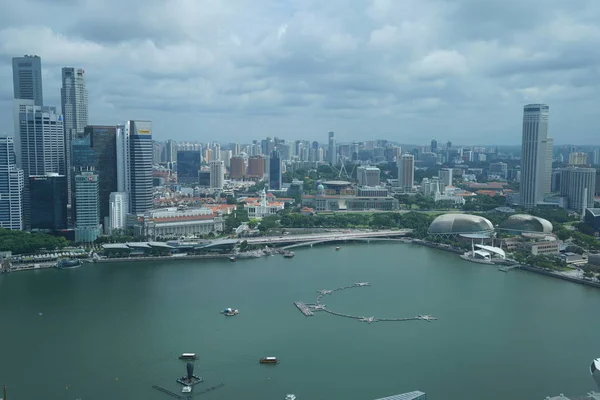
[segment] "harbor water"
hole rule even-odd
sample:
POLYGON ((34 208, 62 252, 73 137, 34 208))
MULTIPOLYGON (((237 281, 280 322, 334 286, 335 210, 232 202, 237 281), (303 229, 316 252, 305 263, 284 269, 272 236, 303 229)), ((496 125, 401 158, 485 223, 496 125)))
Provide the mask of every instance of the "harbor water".
POLYGON ((152 388, 153 384, 180 394, 176 379, 185 374, 185 362, 177 359, 182 352, 198 353, 194 373, 204 379, 194 392, 223 383, 223 387, 201 396, 206 399, 278 400, 293 392, 299 399, 326 399, 368 400, 414 390, 425 391, 431 400, 488 399, 543 399, 550 394, 581 395, 595 388, 588 367, 593 358, 600 357, 599 290, 524 271, 498 272, 496 267, 470 263, 453 254, 411 244, 387 243, 345 245, 295 249, 295 258, 276 256, 232 262, 222 260, 156 261, 134 263, 86 264, 79 269, 29 271, 0 275, 0 384, 7 384, 9 399, 169 399, 167 395, 152 388), (429 314, 439 318, 433 321, 374 322, 370 324, 321 312, 307 318, 294 306, 294 302, 314 303, 319 289, 331 289, 367 281, 370 286, 335 292, 322 298, 328 309, 339 313, 379 318, 403 318, 429 314), (260 357, 277 356, 278 365, 260 365, 260 357), (240 311, 230 318, 220 312, 228 306, 240 311))

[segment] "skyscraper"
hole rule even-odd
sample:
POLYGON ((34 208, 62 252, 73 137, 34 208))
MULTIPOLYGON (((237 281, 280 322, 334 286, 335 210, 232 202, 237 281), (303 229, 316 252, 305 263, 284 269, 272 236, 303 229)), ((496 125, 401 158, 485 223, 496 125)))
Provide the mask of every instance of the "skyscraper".
POLYGON ((128 212, 128 197, 127 193, 123 192, 114 192, 110 194, 109 201, 109 222, 107 225, 106 233, 110 234, 110 233, 116 229, 124 229, 126 221, 126 216, 128 212))
POLYGON ((596 170, 593 168, 568 167, 561 169, 560 184, 560 193, 562 197, 567 197, 568 201, 568 208, 583 213, 585 207, 593 207, 594 202, 594 198, 596 178, 596 170))
POLYGON ((437 144, 438 144, 436 140, 434 139, 432 139, 431 142, 431 152, 436 152, 437 148, 437 144))
POLYGON ((548 137, 549 106, 544 104, 531 104, 524 107, 522 143, 521 178, 520 201, 521 205, 528 208, 535 207, 538 202, 542 201, 545 193, 550 193, 552 153, 551 149, 553 144, 552 139, 548 137))
MULTIPOLYGON (((152 208, 152 196, 153 192, 152 179, 152 144, 151 121, 135 121, 131 120, 126 122, 125 127, 125 133, 128 143, 128 152, 129 156, 128 165, 129 173, 126 190, 129 194, 129 201, 130 213, 135 214, 142 213, 152 208)), ((117 149, 120 143, 117 139, 117 149)))
POLYGON ((219 160, 215 160, 210 162, 210 188, 219 190, 223 189, 224 181, 224 165, 223 161, 219 160))
POLYGON ((245 162, 243 157, 238 157, 236 156, 231 158, 230 163, 230 178, 233 179, 242 179, 245 175, 245 162))
POLYGON ((79 172, 75 177, 75 190, 76 200, 75 209, 76 215, 75 238, 75 242, 92 242, 96 240, 100 233, 100 222, 99 185, 98 176, 92 170, 79 172))
POLYGON ((201 154, 199 150, 179 150, 177 153, 177 179, 178 183, 189 184, 198 184, 198 172, 201 166, 201 154))
POLYGON ((17 165, 23 169, 24 179, 23 202, 23 215, 24 229, 29 229, 31 225, 30 214, 32 196, 31 198, 29 191, 30 176, 40 176, 50 173, 65 175, 65 157, 64 144, 63 121, 62 115, 58 114, 55 107, 35 106, 33 100, 15 100, 15 124, 16 129, 15 146, 17 165))
POLYGON ((35 106, 43 106, 42 76, 41 69, 41 60, 39 56, 34 56, 26 55, 22 57, 16 57, 12 58, 14 99, 33 100, 35 106))
POLYGON ((166 162, 172 162, 176 161, 177 154, 177 143, 171 139, 170 139, 166 141, 165 149, 166 157, 166 162))
POLYGON ((272 190, 281 190, 282 184, 282 162, 280 152, 276 150, 273 150, 270 157, 269 164, 269 183, 268 187, 272 190))
POLYGON ((29 185, 24 185, 30 189, 31 201, 30 215, 31 219, 31 230, 38 230, 55 232, 67 228, 67 184, 65 176, 54 173, 48 173, 40 176, 29 176, 29 185))
POLYGON ((401 188, 406 192, 412 191, 414 184, 414 155, 406 153, 401 156, 399 161, 398 168, 398 183, 401 188))
POLYGON ((328 160, 333 166, 337 165, 337 151, 335 138, 333 130, 328 133, 328 160))
POLYGON ((372 166, 359 166, 357 169, 357 177, 358 185, 363 186, 380 186, 380 169, 376 167, 372 166))
POLYGON ((15 230, 23 230, 22 215, 22 193, 24 185, 24 178, 22 169, 16 167, 16 160, 14 150, 14 141, 12 137, 1 136, 0 139, 0 228, 15 230))
POLYGON ((443 168, 438 171, 438 176, 441 183, 442 183, 444 187, 448 186, 452 186, 453 180, 453 169, 451 168, 443 168))

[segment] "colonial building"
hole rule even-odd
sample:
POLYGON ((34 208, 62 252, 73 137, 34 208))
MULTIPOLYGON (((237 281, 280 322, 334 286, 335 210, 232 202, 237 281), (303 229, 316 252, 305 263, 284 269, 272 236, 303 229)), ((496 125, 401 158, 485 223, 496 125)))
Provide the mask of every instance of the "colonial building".
POLYGON ((396 198, 389 196, 362 196, 340 195, 326 195, 325 190, 323 185, 319 185, 317 189, 317 194, 302 196, 302 206, 313 208, 316 212, 323 211, 366 211, 370 210, 385 211, 393 211, 399 209, 399 202, 396 198))
POLYGON ((155 240, 159 237, 201 236, 213 232, 222 232, 224 225, 223 219, 219 214, 215 214, 212 210, 207 208, 185 209, 172 207, 170 208, 157 209, 148 211, 141 215, 128 215, 127 226, 133 228, 134 235, 148 238, 150 240, 155 240))
POLYGON ((266 216, 270 215, 275 214, 279 211, 284 209, 284 202, 274 201, 267 201, 267 195, 264 189, 260 192, 260 199, 254 198, 248 198, 244 199, 248 213, 248 217, 251 219, 261 219, 266 216))

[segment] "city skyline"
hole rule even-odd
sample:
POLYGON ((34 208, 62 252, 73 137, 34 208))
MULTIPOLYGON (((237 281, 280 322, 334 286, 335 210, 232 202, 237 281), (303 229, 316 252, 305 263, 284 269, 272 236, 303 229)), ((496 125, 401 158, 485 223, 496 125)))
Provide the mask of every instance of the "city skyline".
POLYGON ((89 96, 89 123, 110 125, 131 119, 152 120, 156 139, 209 141, 218 134, 238 143, 254 137, 275 136, 286 139, 302 138, 324 142, 328 131, 335 131, 337 143, 376 138, 423 145, 433 138, 458 144, 507 145, 520 143, 522 106, 531 103, 549 104, 553 109, 550 134, 557 144, 594 145, 595 126, 589 123, 594 116, 597 88, 595 50, 600 39, 600 30, 594 22, 600 17, 600 3, 583 0, 572 2, 548 1, 542 9, 533 1, 486 4, 472 0, 406 3, 374 0, 361 7, 347 7, 346 1, 285 3, 271 1, 256 3, 200 2, 168 6, 159 0, 143 4, 109 1, 91 5, 78 1, 48 5, 38 1, 28 0, 7 7, 0 19, 0 57, 0 134, 13 135, 12 112, 11 58, 35 53, 41 57, 45 105, 60 107, 61 67, 68 66, 85 69, 89 96), (79 18, 46 18, 47 14, 66 16, 66 11, 79 18))

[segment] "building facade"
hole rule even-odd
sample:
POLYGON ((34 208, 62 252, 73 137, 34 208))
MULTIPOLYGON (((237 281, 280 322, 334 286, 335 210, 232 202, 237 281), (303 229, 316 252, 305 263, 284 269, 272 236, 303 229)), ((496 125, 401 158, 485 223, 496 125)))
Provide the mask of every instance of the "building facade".
POLYGON ((243 157, 239 157, 235 156, 230 159, 230 178, 233 179, 243 179, 245 175, 246 170, 245 165, 245 161, 243 157))
POLYGON ((248 159, 248 166, 246 174, 247 178, 257 179, 261 179, 264 177, 265 165, 265 157, 255 156, 248 159))
POLYGON ((334 166, 337 165, 337 152, 335 136, 334 132, 330 131, 328 134, 328 160, 330 164, 334 166))
POLYGON ((358 185, 363 186, 380 186, 380 169, 376 167, 370 166, 361 166, 357 168, 357 177, 358 185))
POLYGON ((451 168, 443 168, 438 171, 438 174, 439 180, 444 187, 447 186, 452 186, 453 180, 453 169, 451 168))
POLYGON ((201 152, 192 150, 177 150, 177 179, 178 183, 187 184, 198 184, 198 172, 201 167, 201 152))
POLYGON ((75 183, 75 194, 76 198, 75 209, 76 218, 75 233, 75 241, 80 243, 83 242, 89 243, 95 241, 101 233, 100 218, 99 187, 99 176, 92 171, 82 171, 74 177, 75 183))
POLYGON ((414 155, 406 153, 401 156, 398 167, 398 183, 401 189, 406 192, 411 192, 413 188, 414 184, 414 155))
POLYGON ((281 190, 282 184, 282 162, 280 152, 276 150, 273 150, 270 157, 269 162, 269 184, 268 186, 270 190, 281 190))
POLYGON ((561 169, 560 186, 560 195, 567 198, 568 209, 574 210, 583 214, 586 208, 594 206, 594 198, 596 178, 596 170, 593 168, 571 167, 561 169))
POLYGON ((529 208, 535 207, 537 203, 542 201, 545 194, 550 193, 551 179, 552 150, 553 142, 548 136, 549 106, 544 104, 531 104, 524 107, 522 139, 521 180, 520 191, 520 200, 521 206, 529 208))
POLYGON ((41 58, 37 56, 26 55, 22 57, 15 57, 12 59, 14 99, 33 100, 35 106, 43 106, 42 76, 41 63, 41 58))
POLYGON ((224 162, 220 160, 210 161, 210 188, 213 189, 219 190, 223 189, 224 183, 224 162))
POLYGON ((260 194, 260 199, 257 201, 252 200, 247 202, 245 207, 248 212, 248 217, 251 219, 261 219, 266 216, 275 214, 279 211, 284 210, 284 203, 275 201, 271 202, 267 201, 266 191, 263 189, 260 194))
POLYGON ((157 209, 148 211, 141 215, 128 217, 127 225, 131 227, 136 236, 145 237, 152 241, 158 238, 174 238, 196 236, 201 236, 213 232, 222 232, 224 225, 223 218, 219 216, 215 216, 212 210, 205 208, 180 210, 182 209, 174 208, 157 209))
POLYGON ((105 226, 105 232, 109 234, 118 229, 124 229, 126 225, 126 219, 129 208, 128 204, 128 194, 124 192, 114 192, 110 193, 109 200, 109 222, 105 226))
POLYGON ((49 173, 41 176, 29 176, 29 187, 32 200, 30 206, 31 230, 38 230, 52 232, 63 230, 67 228, 67 187, 66 176, 55 173, 49 173))
POLYGON ((23 226, 22 213, 23 209, 22 200, 24 181, 23 170, 17 167, 14 146, 14 138, 0 135, 0 228, 15 230, 22 230, 23 226))

